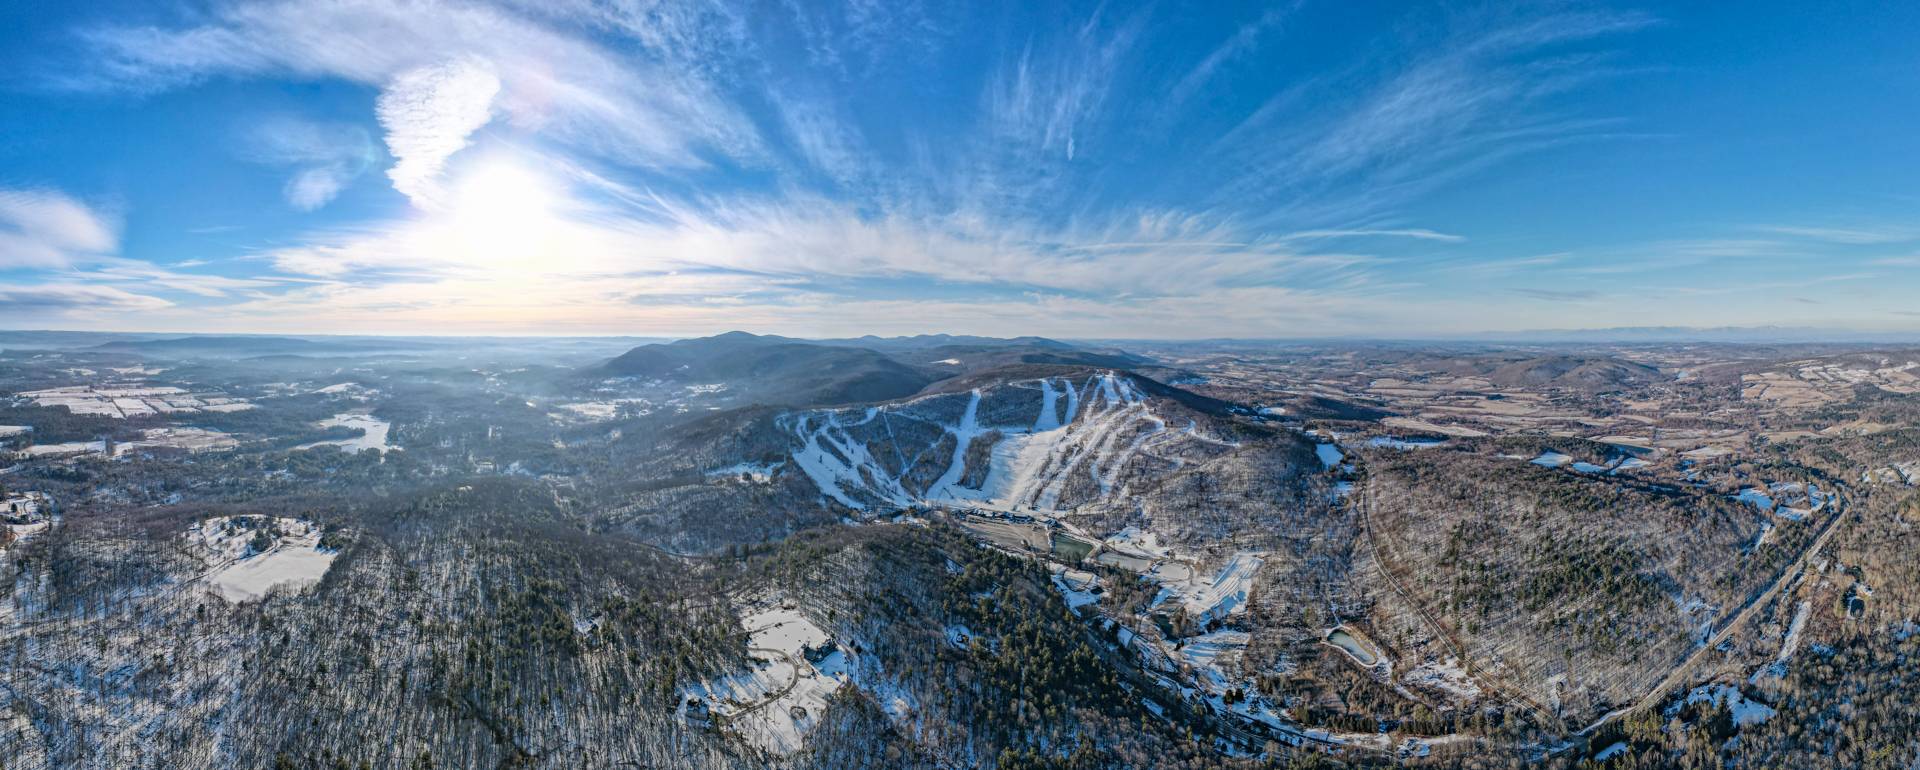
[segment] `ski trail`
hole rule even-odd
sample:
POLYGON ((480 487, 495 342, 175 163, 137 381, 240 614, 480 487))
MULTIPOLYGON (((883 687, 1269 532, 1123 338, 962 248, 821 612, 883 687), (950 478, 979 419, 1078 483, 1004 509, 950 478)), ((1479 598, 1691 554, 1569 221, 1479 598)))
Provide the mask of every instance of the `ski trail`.
POLYGON ((951 488, 957 484, 964 472, 966 452, 974 437, 980 432, 977 422, 977 412, 981 397, 980 391, 975 389, 958 425, 947 428, 948 432, 956 438, 956 444, 953 456, 948 468, 940 478, 928 491, 928 496, 932 497, 937 493, 952 497, 951 488))
POLYGON ((1109 493, 1120 472, 1132 458, 1147 442, 1166 431, 1165 421, 1149 412, 1142 415, 1145 419, 1154 423, 1155 427, 1139 436, 1109 464, 1105 477, 1099 481, 1103 493, 1109 493))
POLYGON ((1033 426, 1033 432, 1041 432, 1061 427, 1056 410, 1056 402, 1059 395, 1053 388, 1050 378, 1043 378, 1041 382, 1043 403, 1040 413, 1033 426))

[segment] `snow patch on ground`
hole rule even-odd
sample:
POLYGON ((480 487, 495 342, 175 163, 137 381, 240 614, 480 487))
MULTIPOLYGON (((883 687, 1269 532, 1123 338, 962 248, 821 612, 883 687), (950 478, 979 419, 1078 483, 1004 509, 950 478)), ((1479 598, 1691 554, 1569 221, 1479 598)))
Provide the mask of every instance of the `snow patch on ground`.
POLYGON ((1190 617, 1201 623, 1223 618, 1244 610, 1255 574, 1263 562, 1263 554, 1255 552, 1236 553, 1211 579, 1198 575, 1184 565, 1166 564, 1157 566, 1148 576, 1162 583, 1162 590, 1153 603, 1155 607, 1169 600, 1179 601, 1186 609, 1190 617))
POLYGON ((1736 686, 1725 684, 1708 684, 1694 688, 1681 703, 1668 708, 1667 717, 1678 713, 1681 704, 1711 703, 1725 707, 1730 711, 1736 726, 1745 726, 1763 723, 1775 716, 1777 712, 1767 705, 1751 700, 1736 686))
POLYGON ((767 464, 741 463, 708 471, 706 475, 710 477, 746 477, 754 482, 765 483, 771 480, 772 475, 786 465, 785 461, 767 464))
POLYGON ((1783 666, 1789 660, 1799 647, 1806 623, 1810 613, 1811 604, 1808 600, 1800 602, 1790 623, 1779 653, 1776 659, 1776 665, 1783 666))
POLYGON ((338 552, 320 548, 321 531, 306 520, 284 517, 240 516, 211 518, 190 527, 186 535, 188 542, 203 549, 212 568, 207 577, 209 586, 225 600, 236 603, 258 599, 276 586, 289 586, 296 590, 318 582, 330 567, 338 552), (280 532, 264 550, 258 550, 259 544, 267 539, 256 537, 262 530, 280 532))
POLYGON ((1774 512, 1774 503, 1772 497, 1762 490, 1757 488, 1747 488, 1734 495, 1732 499, 1750 504, 1766 512, 1774 512))
POLYGON ((1061 565, 1050 563, 1051 581, 1062 594, 1070 609, 1075 609, 1099 602, 1099 595, 1093 591, 1098 587, 1098 577, 1092 573, 1067 568, 1061 565))
POLYGON ((829 635, 797 610, 789 607, 768 607, 747 613, 742 619, 743 628, 749 632, 748 653, 753 662, 747 669, 687 688, 679 713, 690 719, 698 708, 725 718, 726 727, 769 754, 784 756, 802 749, 807 734, 818 725, 826 709, 829 696, 853 679, 854 661, 849 653, 831 642, 829 635))
POLYGON ((1144 531, 1137 527, 1127 527, 1106 538, 1105 542, 1120 549, 1163 558, 1171 555, 1171 549, 1161 544, 1156 533, 1149 531, 1144 531))
POLYGON ((1562 453, 1547 450, 1529 462, 1543 467, 1556 468, 1565 466, 1574 461, 1572 457, 1562 453))
POLYGON ((1405 681, 1447 694, 1459 700, 1469 701, 1481 698, 1482 690, 1459 662, 1457 658, 1449 657, 1443 661, 1428 661, 1405 674, 1405 681))

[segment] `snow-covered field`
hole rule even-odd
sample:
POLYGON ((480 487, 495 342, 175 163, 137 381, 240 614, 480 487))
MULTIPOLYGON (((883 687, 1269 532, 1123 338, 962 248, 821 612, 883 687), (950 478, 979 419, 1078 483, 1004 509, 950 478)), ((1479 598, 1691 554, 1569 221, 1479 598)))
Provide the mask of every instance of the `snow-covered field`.
POLYGON ((1207 689, 1212 692, 1222 692, 1240 678, 1230 673, 1250 640, 1250 634, 1244 631, 1220 630, 1187 639, 1180 647, 1170 653, 1172 657, 1193 668, 1198 678, 1208 685, 1207 689))
POLYGON ((1796 482, 1770 483, 1766 488, 1752 487, 1743 489, 1733 496, 1735 500, 1747 503, 1762 511, 1797 521, 1824 510, 1834 499, 1814 485, 1796 482))
POLYGON ((1243 610, 1249 598, 1253 577, 1263 562, 1263 553, 1243 552, 1236 554, 1213 576, 1199 575, 1183 564, 1167 563, 1157 566, 1149 576, 1161 583, 1162 589, 1152 605, 1156 607, 1167 601, 1178 601, 1185 607, 1189 615, 1201 623, 1222 618, 1243 610))
POLYGON ((337 553, 320 548, 321 531, 305 520, 283 517, 248 516, 244 517, 218 517, 205 520, 190 528, 186 534, 188 542, 202 549, 211 569, 206 578, 211 589, 230 602, 241 602, 259 598, 276 586, 288 586, 297 589, 318 582, 330 567, 337 553), (255 551, 256 533, 269 525, 282 533, 263 551, 255 551))
POLYGON ((1097 603, 1099 596, 1093 591, 1098 585, 1098 577, 1090 572, 1070 569, 1058 564, 1049 564, 1052 582, 1062 594, 1069 608, 1074 609, 1097 603))
POLYGON ((97 453, 105 452, 105 443, 102 439, 94 441, 71 442, 51 444, 36 444, 21 451, 26 457, 42 457, 97 453))
POLYGON ((135 384, 109 384, 96 387, 89 385, 71 386, 19 393, 44 407, 65 407, 74 414, 93 414, 116 418, 138 417, 157 414, 210 411, 235 411, 253 408, 252 403, 218 392, 189 392, 178 387, 135 384))
POLYGON ((1747 503, 1765 512, 1772 512, 1774 508, 1774 500, 1764 491, 1757 488, 1746 488, 1733 496, 1735 500, 1747 503))
POLYGON ((1105 539, 1105 543, 1111 548, 1149 557, 1168 557, 1171 553, 1171 549, 1162 545, 1157 534, 1150 531, 1144 531, 1136 527, 1127 527, 1105 539))
POLYGON ((1413 450, 1431 448, 1444 445, 1446 441, 1442 439, 1416 438, 1409 439, 1390 436, 1377 436, 1370 439, 1366 442, 1368 446, 1378 448, 1390 448, 1404 450, 1413 450))
POLYGON ((143 430, 141 439, 115 445, 115 456, 146 448, 172 448, 195 452, 224 451, 237 447, 239 442, 230 435, 223 432, 193 427, 166 427, 143 430))

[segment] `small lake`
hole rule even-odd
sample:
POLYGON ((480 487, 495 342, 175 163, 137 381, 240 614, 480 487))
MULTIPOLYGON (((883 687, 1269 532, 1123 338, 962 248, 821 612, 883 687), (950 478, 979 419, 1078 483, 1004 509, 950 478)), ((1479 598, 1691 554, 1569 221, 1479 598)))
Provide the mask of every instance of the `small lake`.
POLYGON ((1093 552, 1093 544, 1069 535, 1056 531, 1052 533, 1051 546, 1054 554, 1065 559, 1071 563, 1076 563, 1084 559, 1093 552))
POLYGON ((1364 666, 1372 666, 1379 661, 1379 656, 1369 648, 1366 644, 1343 628, 1336 628, 1328 634, 1326 641, 1331 644, 1343 650, 1364 666))
POLYGON ((310 443, 295 448, 300 449, 308 449, 326 446, 334 446, 346 451, 357 452, 367 449, 389 449, 388 438, 391 426, 389 422, 376 418, 369 414, 353 413, 346 413, 333 416, 318 423, 322 428, 341 427, 364 430, 364 434, 356 438, 329 440, 310 443))

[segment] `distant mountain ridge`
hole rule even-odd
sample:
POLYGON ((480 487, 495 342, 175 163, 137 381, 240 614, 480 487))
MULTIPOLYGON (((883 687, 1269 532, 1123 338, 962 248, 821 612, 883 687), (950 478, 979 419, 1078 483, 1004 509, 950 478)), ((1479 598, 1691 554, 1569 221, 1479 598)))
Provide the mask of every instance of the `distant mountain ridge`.
POLYGON ((814 344, 780 337, 761 337, 739 331, 712 337, 638 346, 590 370, 592 374, 605 377, 629 377, 691 384, 724 384, 755 402, 775 404, 839 403, 897 398, 917 392, 932 381, 932 376, 878 352, 862 348, 814 344))
POLYGON ((923 335, 912 337, 808 340, 735 331, 707 337, 638 346, 599 365, 585 369, 583 375, 606 378, 636 378, 692 385, 723 384, 747 402, 776 405, 823 405, 889 400, 914 395, 934 383, 970 373, 1017 365, 1063 365, 1128 369, 1148 360, 1129 354, 1084 350, 1070 344, 1039 337, 1004 339, 947 335, 923 335))

